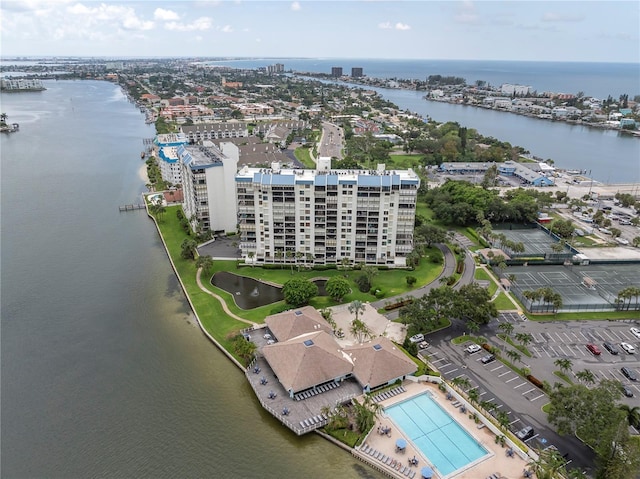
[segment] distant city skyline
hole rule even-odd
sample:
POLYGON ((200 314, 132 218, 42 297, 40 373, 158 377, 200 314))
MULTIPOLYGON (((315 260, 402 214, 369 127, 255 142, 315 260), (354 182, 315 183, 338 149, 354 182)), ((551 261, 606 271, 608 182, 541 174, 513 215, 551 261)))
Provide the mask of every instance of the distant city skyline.
POLYGON ((0 4, 0 53, 3 58, 20 56, 141 57, 216 57, 424 59, 555 61, 640 63, 640 2, 636 1, 377 1, 373 0, 329 1, 223 1, 33 0, 3 0, 0 4))

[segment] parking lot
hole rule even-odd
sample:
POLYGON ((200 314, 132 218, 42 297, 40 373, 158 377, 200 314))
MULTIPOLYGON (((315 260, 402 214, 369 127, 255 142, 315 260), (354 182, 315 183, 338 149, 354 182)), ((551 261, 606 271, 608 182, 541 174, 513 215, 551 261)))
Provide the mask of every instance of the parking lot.
MULTIPOLYGON (((640 378, 640 340, 630 332, 630 326, 640 327, 640 321, 589 321, 536 323, 515 312, 505 312, 479 333, 487 338, 490 344, 501 348, 506 359, 505 350, 515 349, 497 337, 499 323, 511 323, 515 329, 510 337, 515 338, 515 333, 529 333, 533 339, 527 346, 533 357, 521 356, 521 360, 515 364, 519 367, 528 367, 533 375, 541 381, 547 381, 551 384, 563 381, 553 372, 561 369, 553 363, 559 359, 569 359, 572 364, 568 375, 574 383, 580 383, 575 374, 588 368, 597 379, 615 379, 633 391, 634 397, 622 397, 620 401, 631 406, 640 406, 640 382, 627 380, 621 372, 621 367, 626 366, 640 378), (636 347, 637 354, 627 354, 619 346, 623 341, 636 347), (616 345, 620 351, 618 355, 611 354, 602 345, 605 341, 616 345), (594 355, 585 346, 591 343, 596 344, 602 351, 600 355, 594 355)), ((570 451, 577 464, 584 466, 590 462, 588 449, 572 437, 560 436, 548 425, 546 414, 541 409, 548 401, 548 396, 540 389, 498 360, 483 364, 482 358, 490 353, 482 349, 471 354, 465 350, 473 342, 468 340, 454 345, 449 336, 437 341, 427 337, 429 345, 420 352, 429 358, 429 362, 450 382, 458 378, 464 382, 463 387, 466 391, 477 388, 479 403, 494 403, 494 417, 500 410, 509 413, 510 429, 514 433, 526 426, 534 426, 535 434, 524 442, 538 447, 554 443, 563 453, 570 451)))

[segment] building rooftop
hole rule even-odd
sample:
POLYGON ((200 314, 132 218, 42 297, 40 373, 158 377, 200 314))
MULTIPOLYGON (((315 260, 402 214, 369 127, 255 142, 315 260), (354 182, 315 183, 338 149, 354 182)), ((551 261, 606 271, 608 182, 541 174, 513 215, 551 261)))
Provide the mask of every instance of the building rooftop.
POLYGON ((361 186, 382 187, 388 187, 400 185, 420 185, 420 179, 413 170, 386 170, 382 169, 374 170, 334 170, 320 171, 309 169, 280 169, 279 164, 273 164, 271 168, 255 168, 243 167, 236 175, 236 182, 251 182, 266 185, 283 185, 306 184, 320 186, 329 186, 341 184, 349 184, 361 186))

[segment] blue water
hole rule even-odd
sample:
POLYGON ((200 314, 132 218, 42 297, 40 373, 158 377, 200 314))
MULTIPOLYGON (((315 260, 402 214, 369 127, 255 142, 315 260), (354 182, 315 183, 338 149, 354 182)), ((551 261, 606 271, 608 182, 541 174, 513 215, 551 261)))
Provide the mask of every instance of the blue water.
POLYGON ((429 394, 422 394, 385 409, 385 411, 402 431, 431 463, 437 468, 441 475, 445 476, 469 464, 486 455, 487 451, 456 422, 452 417, 435 402, 429 394))
POLYGON ((580 90, 587 95, 605 98, 610 95, 617 99, 622 94, 628 94, 630 99, 640 93, 640 64, 636 63, 539 62, 480 60, 418 60, 396 59, 315 59, 267 58, 265 59, 244 59, 209 62, 215 65, 252 69, 282 63, 287 71, 324 73, 331 74, 331 67, 342 67, 344 75, 350 75, 352 67, 361 67, 366 76, 374 78, 395 78, 424 80, 430 75, 456 76, 465 78, 468 84, 473 84, 477 80, 483 80, 496 87, 504 83, 528 85, 538 92, 550 91, 561 93, 576 93, 580 90))

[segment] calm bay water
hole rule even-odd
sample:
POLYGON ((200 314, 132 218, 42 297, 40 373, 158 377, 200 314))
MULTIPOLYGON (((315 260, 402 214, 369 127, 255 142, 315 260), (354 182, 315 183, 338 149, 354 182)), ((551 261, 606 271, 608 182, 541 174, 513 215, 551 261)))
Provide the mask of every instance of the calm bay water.
POLYGON ((286 477, 380 478, 340 449, 315 436, 297 438, 260 408, 243 376, 201 333, 194 321, 151 221, 140 211, 119 214, 118 205, 136 202, 146 183, 139 175, 142 139, 155 135, 136 108, 125 100, 118 87, 102 81, 49 81, 45 92, 2 95, 2 111, 21 126, 20 132, 1 136, 1 280, 2 292, 1 315, 1 436, 2 477, 16 478, 159 477, 281 478, 286 477))

